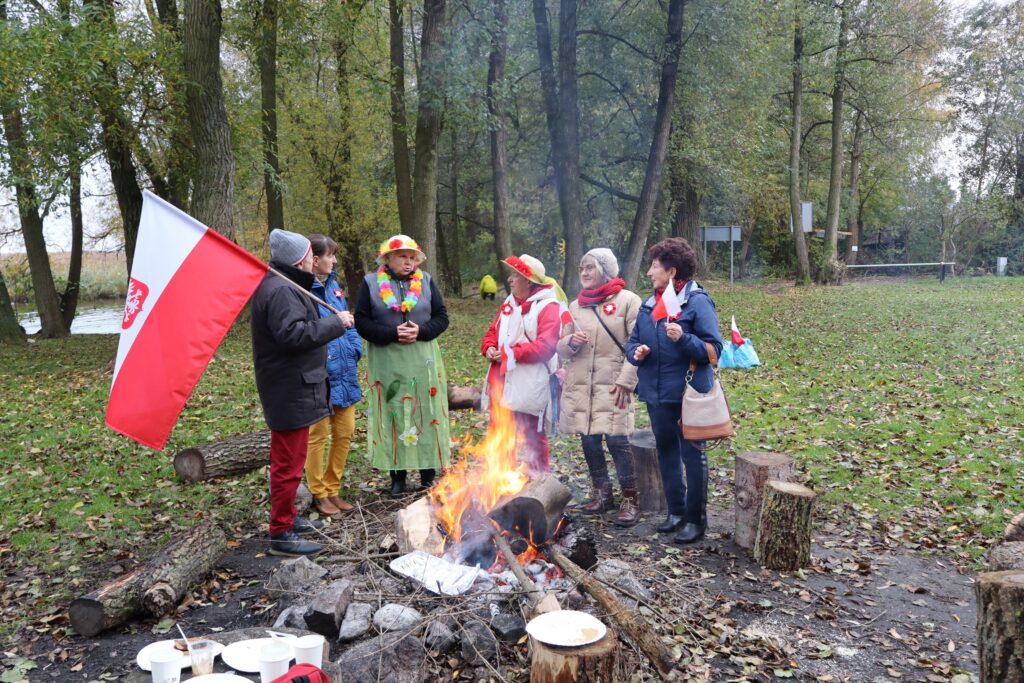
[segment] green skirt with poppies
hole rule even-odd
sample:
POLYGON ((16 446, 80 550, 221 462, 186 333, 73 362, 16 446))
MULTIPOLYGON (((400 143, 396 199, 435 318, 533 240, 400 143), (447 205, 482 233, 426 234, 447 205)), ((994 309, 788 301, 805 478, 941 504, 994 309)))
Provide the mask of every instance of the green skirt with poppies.
POLYGON ((368 345, 367 356, 369 387, 366 398, 368 405, 368 444, 370 459, 374 467, 387 470, 442 469, 450 464, 450 446, 446 373, 437 340, 408 344, 368 345))

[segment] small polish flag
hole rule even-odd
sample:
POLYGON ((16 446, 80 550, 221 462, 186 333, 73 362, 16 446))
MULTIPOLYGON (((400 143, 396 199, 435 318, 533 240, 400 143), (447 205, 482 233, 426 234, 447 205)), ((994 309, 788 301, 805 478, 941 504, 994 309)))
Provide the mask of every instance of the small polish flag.
POLYGON ((675 289, 674 283, 670 282, 665 288, 661 296, 658 300, 652 311, 652 317, 655 322, 667 317, 670 321, 676 318, 681 312, 681 305, 675 289))
POLYGON ((574 329, 577 329, 576 322, 567 306, 559 301, 558 303, 560 310, 560 323, 563 329, 570 324, 573 325, 574 329))
POLYGON ((162 450, 178 417, 194 387, 229 328, 268 270, 267 265, 223 236, 208 228, 167 202, 147 191, 144 200, 106 416, 106 426, 153 449, 162 450))
POLYGON ((734 345, 739 346, 743 345, 745 341, 739 331, 734 316, 732 316, 731 321, 731 340, 734 345))

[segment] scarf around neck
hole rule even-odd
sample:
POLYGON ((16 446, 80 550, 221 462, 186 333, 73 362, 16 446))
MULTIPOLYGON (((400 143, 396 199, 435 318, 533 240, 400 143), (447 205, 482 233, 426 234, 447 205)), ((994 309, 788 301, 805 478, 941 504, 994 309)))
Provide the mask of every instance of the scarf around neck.
POLYGON ((585 288, 580 291, 577 301, 581 307, 594 306, 602 302, 609 297, 618 294, 625 286, 625 281, 621 278, 615 278, 604 283, 598 287, 590 288, 585 288))

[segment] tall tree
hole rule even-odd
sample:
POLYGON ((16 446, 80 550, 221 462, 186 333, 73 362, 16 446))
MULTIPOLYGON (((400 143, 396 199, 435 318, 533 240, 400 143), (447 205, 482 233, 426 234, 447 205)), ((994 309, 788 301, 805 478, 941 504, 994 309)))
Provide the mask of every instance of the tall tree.
POLYGON ((838 261, 838 232, 841 204, 844 150, 843 143, 844 107, 847 82, 846 77, 850 14, 855 10, 851 6, 852 0, 838 0, 839 22, 834 61, 834 78, 831 96, 831 129, 830 174, 825 231, 824 248, 818 273, 821 284, 841 284, 845 274, 845 266, 838 261))
POLYGON ((263 148, 263 163, 264 189, 267 205, 267 231, 285 228, 278 147, 277 102, 277 48, 279 0, 262 0, 260 16, 261 37, 259 53, 259 65, 261 89, 261 128, 263 148))
POLYGON ((508 140, 505 89, 505 72, 508 48, 508 14, 505 0, 492 0, 494 24, 491 33, 491 46, 488 63, 486 93, 490 122, 490 136, 494 247, 496 259, 500 261, 513 254, 511 241, 509 171, 508 166, 508 140))
POLYGON ((860 198, 860 183, 864 127, 862 112, 857 111, 854 121, 854 132, 850 156, 850 176, 848 190, 849 205, 847 215, 847 233, 845 261, 848 264, 855 264, 859 253, 860 231, 862 216, 862 206, 860 198))
POLYGON ((222 24, 220 0, 185 0, 184 9, 183 44, 184 68, 187 79, 186 108, 195 149, 195 166, 192 191, 191 214, 199 221, 230 238, 234 236, 234 198, 235 162, 221 76, 220 43, 222 24))
MULTIPOLYGON (((19 324, 7 286, 1 269, 0 271, 0 344, 9 343, 15 343, 22 344, 26 342, 24 332, 19 324)), ((4 0, 0 0, 1 5, 4 0)))
POLYGON ((405 55, 402 0, 388 0, 390 21, 389 25, 390 101, 390 112, 396 197, 398 206, 400 226, 403 233, 410 234, 413 230, 413 198, 411 164, 408 142, 408 124, 406 108, 405 79, 405 55))
POLYGON ((800 183, 801 146, 803 131, 802 117, 803 111, 803 71, 804 57, 803 20, 802 16, 805 0, 794 0, 791 113, 789 179, 790 214, 792 222, 797 263, 796 285, 810 284, 810 270, 807 246, 803 228, 800 183))

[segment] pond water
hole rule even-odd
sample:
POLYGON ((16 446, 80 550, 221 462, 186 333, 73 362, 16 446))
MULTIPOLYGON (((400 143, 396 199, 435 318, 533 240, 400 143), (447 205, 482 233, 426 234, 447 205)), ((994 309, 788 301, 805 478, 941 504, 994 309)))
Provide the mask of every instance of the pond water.
MULTIPOLYGON (((121 323, 124 307, 123 301, 89 301, 78 304, 76 316, 73 321, 71 330, 72 334, 119 334, 121 330, 121 323)), ((18 312, 18 321, 25 329, 27 334, 34 334, 40 330, 40 321, 36 311, 18 312)))

